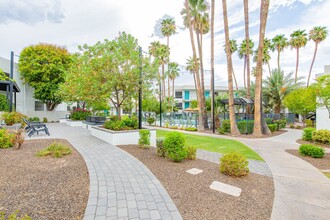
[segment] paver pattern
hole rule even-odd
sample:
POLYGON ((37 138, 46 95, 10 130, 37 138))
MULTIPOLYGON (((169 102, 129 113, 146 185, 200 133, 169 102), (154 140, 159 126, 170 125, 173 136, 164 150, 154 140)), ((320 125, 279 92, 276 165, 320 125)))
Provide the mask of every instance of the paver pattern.
POLYGON ((47 125, 52 136, 41 135, 35 135, 30 139, 47 138, 63 138, 68 140, 80 153, 83 157, 87 165, 90 179, 90 191, 84 219, 176 219, 182 219, 182 218, 177 208, 165 189, 153 174, 140 161, 118 148, 90 135, 89 131, 80 127, 70 127, 64 124, 55 123, 47 125))

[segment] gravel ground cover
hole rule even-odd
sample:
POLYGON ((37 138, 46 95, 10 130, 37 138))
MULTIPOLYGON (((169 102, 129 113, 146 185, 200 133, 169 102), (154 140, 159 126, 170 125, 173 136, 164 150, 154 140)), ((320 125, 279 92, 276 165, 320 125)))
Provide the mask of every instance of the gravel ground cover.
POLYGON ((11 149, 0 149, 0 162, 1 166, 0 173, 0 212, 12 213, 18 209, 20 213, 29 215, 32 219, 36 219, 40 220, 45 219, 82 219, 83 217, 88 198, 89 190, 89 177, 86 165, 82 157, 67 141, 58 139, 45 139, 41 140, 29 140, 24 142, 20 150, 11 149), (44 157, 35 157, 36 153, 42 149, 50 145, 53 141, 62 142, 72 147, 72 154, 60 158, 44 157))
POLYGON ((326 153, 324 157, 322 158, 314 158, 307 156, 302 156, 300 155, 298 150, 290 149, 289 149, 285 151, 304 160, 308 162, 318 169, 325 170, 330 170, 330 153, 326 153))
POLYGON ((156 151, 154 147, 146 150, 133 145, 118 146, 135 157, 148 167, 164 186, 176 205, 184 219, 253 219, 270 219, 273 204, 274 192, 273 178, 251 173, 245 177, 239 178, 230 177, 220 173, 219 168, 217 164, 202 160, 184 161, 181 163, 175 163, 163 158, 156 156, 156 151), (213 181, 218 181, 238 187, 242 189, 242 193, 240 197, 235 197, 210 189, 209 187, 213 181), (186 174, 186 170, 194 168, 202 169, 203 173, 196 175, 186 174))

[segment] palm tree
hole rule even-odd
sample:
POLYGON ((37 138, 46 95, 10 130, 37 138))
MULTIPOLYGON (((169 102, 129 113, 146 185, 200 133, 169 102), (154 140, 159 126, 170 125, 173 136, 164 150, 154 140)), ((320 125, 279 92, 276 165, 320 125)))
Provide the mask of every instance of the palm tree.
POLYGON ((296 63, 295 80, 295 84, 297 81, 298 70, 299 60, 299 49, 303 47, 307 44, 307 35, 305 32, 305 30, 296 30, 289 36, 291 37, 290 41, 291 49, 295 48, 296 50, 297 55, 296 59, 296 63))
POLYGON ((247 59, 248 55, 254 54, 253 53, 254 42, 250 39, 248 41, 249 46, 248 47, 247 42, 245 38, 240 45, 238 51, 238 55, 240 59, 244 58, 244 70, 243 74, 244 82, 244 87, 247 88, 246 77, 245 78, 246 74, 247 64, 247 59))
POLYGON ((287 38, 286 39, 285 35, 277 35, 272 39, 273 45, 273 52, 276 48, 278 54, 277 58, 277 62, 278 66, 277 68, 278 70, 282 69, 280 67, 280 54, 289 44, 287 38))
MULTIPOLYGON (((180 73, 179 64, 175 62, 170 62, 168 66, 169 66, 168 73, 167 72, 168 76, 168 77, 172 82, 172 95, 173 99, 171 100, 174 100, 174 83, 175 79, 179 76, 180 73)), ((173 112, 173 107, 174 103, 172 103, 172 110, 173 112)), ((170 86, 168 89, 170 90, 170 86)), ((169 98, 170 100, 170 95, 169 98)))
POLYGON ((295 84, 295 82, 293 76, 293 72, 292 72, 288 74, 284 75, 284 72, 282 70, 274 69, 271 75, 264 80, 263 81, 264 90, 269 99, 268 104, 273 107, 272 108, 276 114, 280 113, 282 108, 282 104, 284 97, 292 91, 296 89, 300 84, 301 83, 295 84))
MULTIPOLYGON (((248 4, 248 0, 243 0, 244 4, 244 12, 245 30, 245 36, 246 44, 249 45, 250 45, 249 32, 249 15, 248 4)), ((250 96, 250 55, 247 51, 246 53, 246 57, 247 75, 247 97, 248 99, 252 98, 250 96)), ((248 107, 248 114, 250 110, 248 107)))
MULTIPOLYGON (((233 40, 228 41, 230 42, 230 51, 231 55, 238 50, 238 48, 237 41, 232 39, 233 40)), ((236 89, 237 90, 238 90, 238 86, 236 78, 234 71, 234 69, 232 69, 232 71, 235 83, 236 89)), ((227 45, 224 45, 224 50, 226 50, 225 47, 227 45)))
POLYGON ((214 131, 215 126, 214 110, 214 91, 215 93, 214 84, 214 29, 215 5, 215 0, 211 0, 211 25, 210 23, 211 29, 210 28, 211 34, 211 95, 211 113, 212 111, 211 116, 213 131, 214 131))
POLYGON ((259 137, 263 135, 264 134, 270 134, 270 131, 263 117, 262 104, 262 63, 265 32, 267 20, 269 5, 269 0, 261 0, 260 25, 259 33, 259 37, 258 54, 257 59, 256 74, 255 97, 254 101, 255 105, 254 112, 254 126, 253 135, 257 137, 259 137))
POLYGON ((184 15, 184 22, 186 26, 189 30, 190 38, 193 54, 194 67, 194 74, 196 82, 197 99, 199 103, 198 107, 199 119, 198 131, 203 131, 204 129, 203 122, 202 124, 203 118, 203 112, 204 106, 202 100, 202 96, 204 96, 203 92, 202 91, 199 73, 199 68, 197 55, 196 50, 193 33, 193 21, 191 18, 190 12, 190 8, 188 0, 185 0, 184 4, 185 8, 181 11, 181 14, 184 15))
MULTIPOLYGON (((267 65, 268 66, 268 70, 270 75, 272 74, 270 67, 269 61, 271 58, 270 53, 269 55, 270 50, 272 47, 271 41, 269 39, 265 38, 264 41, 263 56, 262 60, 263 64, 267 65)), ((257 56, 258 50, 255 50, 253 60, 255 62, 257 62, 257 56)))
MULTIPOLYGON (((195 73, 195 62, 193 58, 191 57, 190 56, 187 60, 186 64, 186 68, 185 69, 190 72, 193 76, 194 80, 195 89, 197 92, 197 86, 196 77, 194 73, 195 73)), ((199 65, 198 63, 198 67, 199 69, 199 65)), ((197 62, 199 63, 198 60, 197 62)))
POLYGON ((318 47, 318 44, 322 41, 326 39, 328 32, 325 26, 321 27, 322 26, 316 26, 318 27, 314 27, 311 31, 310 29, 309 36, 309 40, 313 40, 315 43, 315 48, 313 57, 311 65, 309 72, 307 83, 307 88, 309 85, 310 77, 313 66, 315 59, 318 47))
POLYGON ((223 11, 224 29, 225 34, 226 50, 227 65, 228 77, 228 81, 229 99, 228 97, 229 105, 229 113, 231 130, 231 134, 234 135, 239 135, 240 133, 237 127, 236 118, 235 119, 234 99, 233 89, 232 74, 232 69, 233 69, 230 49, 229 34, 228 20, 227 9, 226 0, 222 0, 223 11))
MULTIPOLYGON (((170 48, 169 45, 169 37, 175 34, 176 30, 176 27, 175 20, 171 18, 167 18, 163 20, 162 19, 161 26, 161 31, 163 35, 167 38, 167 47, 170 48)), ((169 84, 170 79, 168 77, 168 98, 170 98, 170 82, 169 84)), ((167 63, 169 63, 169 56, 168 59, 167 63)), ((169 66, 168 67, 169 69, 169 66)))

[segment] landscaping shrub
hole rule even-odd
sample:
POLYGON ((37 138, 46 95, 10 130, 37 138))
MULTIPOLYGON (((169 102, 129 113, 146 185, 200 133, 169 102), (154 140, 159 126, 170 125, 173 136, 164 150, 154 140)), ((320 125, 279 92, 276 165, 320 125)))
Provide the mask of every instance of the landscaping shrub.
POLYGON ((139 133, 140 138, 139 139, 138 143, 142 149, 143 148, 146 149, 150 147, 150 130, 140 130, 139 133))
POLYGON ((0 111, 4 111, 5 112, 9 111, 9 103, 5 95, 1 94, 0 95, 0 111))
POLYGON ((120 130, 124 130, 125 125, 122 121, 118 120, 108 120, 110 121, 106 121, 103 126, 107 129, 116 131, 120 130))
POLYGON ((299 153, 303 156, 310 156, 314 158, 320 158, 324 157, 325 153, 325 150, 323 148, 308 144, 302 144, 299 148, 299 153))
POLYGON ((166 154, 167 157, 175 162, 180 162, 186 158, 187 154, 186 150, 184 148, 185 142, 185 138, 183 134, 178 132, 170 132, 166 137, 164 141, 164 147, 166 154))
POLYGON ((137 129, 138 127, 138 118, 135 116, 122 116, 121 121, 124 123, 125 127, 132 129, 137 129))
POLYGON ((48 120, 45 116, 43 119, 43 123, 47 123, 48 121, 48 120))
POLYGON ((275 124, 268 124, 268 127, 272 133, 276 131, 277 130, 277 126, 279 125, 275 124))
POLYGON ((196 158, 196 153, 197 149, 195 147, 191 146, 188 146, 184 148, 186 150, 187 154, 187 155, 186 159, 193 160, 197 159, 196 158))
POLYGON ((70 119, 73 120, 85 120, 87 116, 88 116, 92 115, 91 111, 84 109, 77 108, 73 110, 72 110, 70 115, 70 119))
POLYGON ((237 126, 241 134, 252 134, 253 132, 254 124, 254 120, 244 120, 240 121, 237 121, 237 126))
POLYGON ((13 146, 15 142, 15 135, 9 132, 7 129, 3 128, 4 129, 0 129, 0 148, 6 148, 13 147, 13 146))
POLYGON ((163 137, 158 138, 156 139, 156 143, 157 155, 161 157, 165 157, 165 155, 164 142, 165 138, 163 137))
POLYGON ((239 153, 233 152, 231 153, 226 154, 221 158, 220 159, 220 171, 225 174, 228 175, 238 177, 247 175, 249 171, 248 164, 249 163, 247 159, 241 154, 239 153))
POLYGON ((126 116, 123 116, 121 120, 116 116, 111 116, 109 121, 106 121, 103 126, 104 126, 104 128, 116 131, 121 130, 128 130, 137 129, 138 125, 138 119, 134 116, 130 117, 126 116))
POLYGON ((29 120, 31 122, 40 122, 40 121, 39 117, 35 117, 37 116, 34 117, 30 117, 29 120))
POLYGON ((294 128, 299 129, 303 128, 301 127, 303 126, 298 125, 294 128))
POLYGON ((308 127, 314 127, 313 122, 312 120, 308 119, 306 119, 305 122, 305 126, 308 127))
POLYGON ((307 128, 303 129, 303 134, 302 139, 306 141, 312 141, 312 136, 313 132, 317 129, 313 128, 307 128))
POLYGON ((266 125, 267 124, 273 124, 273 119, 271 118, 265 118, 266 125))
POLYGON ((294 129, 295 127, 293 123, 291 123, 290 126, 291 129, 294 129))
POLYGON ((197 128, 195 127, 187 127, 183 130, 190 131, 197 131, 197 128))
POLYGON ((218 131, 221 135, 222 134, 230 133, 230 120, 223 120, 220 127, 219 126, 218 131))
POLYGON ((54 142, 46 148, 42 150, 37 153, 37 156, 49 156, 49 155, 55 158, 60 158, 64 156, 65 155, 71 154, 72 151, 71 148, 61 143, 54 142))
POLYGON ((10 125, 8 126, 18 123, 23 123, 22 119, 24 118, 28 118, 27 116, 18 112, 6 112, 2 114, 1 118, 5 121, 6 125, 10 125))
POLYGON ((149 117, 147 118, 147 122, 150 126, 151 125, 155 122, 155 118, 153 117, 149 117))
POLYGON ((314 131, 312 135, 312 140, 316 142, 327 144, 330 144, 330 131, 325 129, 321 129, 321 130, 314 131))
POLYGON ((279 119, 274 121, 274 122, 277 126, 277 129, 280 130, 285 128, 287 124, 287 123, 286 119, 282 118, 284 119, 279 119))

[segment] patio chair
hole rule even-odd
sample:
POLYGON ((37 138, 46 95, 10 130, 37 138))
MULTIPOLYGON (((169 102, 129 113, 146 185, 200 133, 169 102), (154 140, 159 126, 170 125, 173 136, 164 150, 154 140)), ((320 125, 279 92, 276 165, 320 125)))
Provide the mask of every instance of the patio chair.
POLYGON ((39 134, 39 132, 43 131, 49 136, 50 134, 46 125, 46 124, 39 122, 31 122, 24 118, 23 117, 23 121, 28 125, 25 128, 26 131, 29 137, 30 137, 34 134, 36 133, 39 134))

